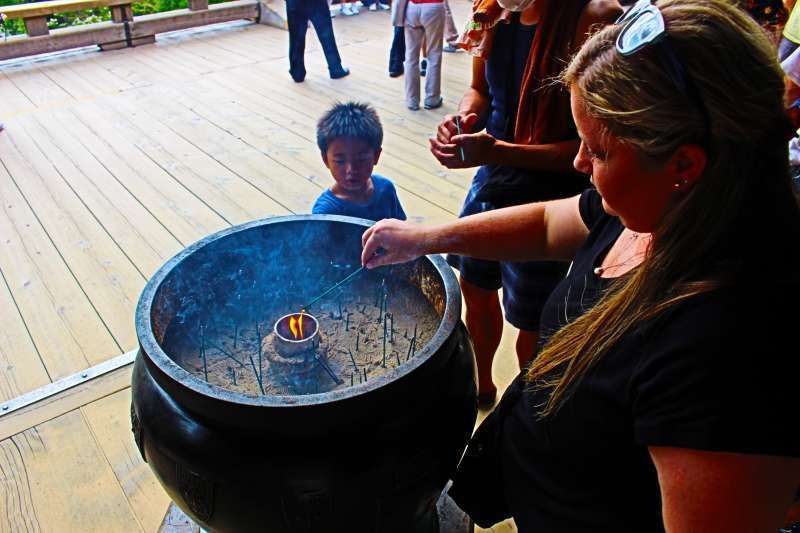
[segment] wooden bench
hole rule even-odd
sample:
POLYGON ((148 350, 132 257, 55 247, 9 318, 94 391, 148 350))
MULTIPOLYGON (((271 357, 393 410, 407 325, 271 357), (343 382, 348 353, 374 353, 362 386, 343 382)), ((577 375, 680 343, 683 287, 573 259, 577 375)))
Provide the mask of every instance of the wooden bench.
POLYGON ((13 36, 4 41, 0 41, 0 60, 93 45, 97 45, 103 50, 135 46, 154 42, 156 33, 164 32, 241 19, 250 19, 257 22, 285 28, 285 22, 273 4, 283 0, 235 0, 209 6, 208 0, 188 0, 188 9, 137 16, 134 21, 131 4, 133 0, 47 0, 47 1, 7 6, 0 6, 0 11, 7 19, 22 19, 25 24, 27 36, 13 36), (47 25, 48 18, 57 13, 81 11, 101 7, 111 8, 112 21, 76 26, 50 31, 47 25))

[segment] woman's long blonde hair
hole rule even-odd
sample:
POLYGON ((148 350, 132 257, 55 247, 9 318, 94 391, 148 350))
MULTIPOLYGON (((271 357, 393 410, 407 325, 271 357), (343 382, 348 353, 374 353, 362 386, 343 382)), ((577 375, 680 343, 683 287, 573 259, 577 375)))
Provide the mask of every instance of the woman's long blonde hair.
POLYGON ((797 239, 800 218, 788 171, 787 141, 791 130, 783 105, 783 80, 774 48, 760 27, 731 0, 663 0, 656 2, 665 19, 669 44, 683 63, 697 95, 681 90, 665 71, 657 44, 624 58, 614 47, 621 26, 608 26, 591 37, 572 60, 561 78, 571 91, 577 91, 588 115, 599 121, 608 134, 634 147, 645 161, 665 161, 682 143, 702 144, 709 160, 702 176, 688 193, 678 193, 659 223, 643 264, 628 276, 618 279, 593 308, 552 335, 526 373, 527 381, 550 392, 539 414, 544 417, 555 413, 577 383, 623 335, 694 295, 761 274, 771 251, 770 231, 797 239))

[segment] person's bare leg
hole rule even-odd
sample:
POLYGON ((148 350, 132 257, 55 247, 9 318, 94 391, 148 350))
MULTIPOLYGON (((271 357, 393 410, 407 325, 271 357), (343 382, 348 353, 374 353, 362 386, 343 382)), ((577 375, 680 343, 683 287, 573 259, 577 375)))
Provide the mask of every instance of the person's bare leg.
POLYGON ((473 342, 478 370, 479 394, 487 394, 497 389, 492 380, 492 361, 501 339, 503 327, 503 320, 498 291, 482 289, 460 278, 460 283, 466 307, 465 316, 466 325, 473 342))
POLYGON ((524 371, 526 365, 532 360, 538 339, 538 331, 519 330, 519 332, 516 343, 516 350, 520 369, 524 371))

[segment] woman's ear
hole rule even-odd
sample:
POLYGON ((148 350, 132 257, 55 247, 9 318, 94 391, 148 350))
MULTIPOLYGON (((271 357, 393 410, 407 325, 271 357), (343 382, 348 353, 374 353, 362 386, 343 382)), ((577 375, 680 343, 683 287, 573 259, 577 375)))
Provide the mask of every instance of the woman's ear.
POLYGON ((684 191, 692 187, 702 176, 707 164, 707 155, 705 149, 698 145, 694 144, 686 144, 680 146, 673 155, 668 166, 671 176, 674 180, 673 187, 679 191, 684 191))

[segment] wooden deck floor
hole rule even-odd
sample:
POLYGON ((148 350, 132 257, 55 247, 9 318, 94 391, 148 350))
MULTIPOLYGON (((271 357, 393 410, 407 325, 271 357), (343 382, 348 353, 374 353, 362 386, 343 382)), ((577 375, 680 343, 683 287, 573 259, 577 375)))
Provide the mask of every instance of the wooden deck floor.
MULTIPOLYGON (((141 290, 152 272, 183 247, 218 229, 271 215, 309 212, 314 200, 331 181, 315 146, 315 121, 333 101, 355 99, 375 105, 385 128, 384 152, 376 171, 393 179, 411 220, 440 221, 456 217, 473 171, 446 171, 429 154, 426 141, 443 114, 453 111, 469 79, 469 58, 464 54, 445 54, 442 110, 409 112, 403 104, 403 78, 389 79, 386 70, 391 31, 388 14, 363 11, 358 17, 335 19, 336 36, 351 77, 335 81, 327 78, 324 60, 313 32, 309 32, 306 83, 294 84, 287 74, 287 34, 279 29, 242 22, 161 36, 156 44, 112 52, 86 51, 0 64, 0 118, 7 126, 0 139, 0 403, 136 348, 133 314, 141 290)), ((140 457, 129 432, 129 366, 43 404, 0 419, 0 532, 157 531, 169 501, 140 457)), ((470 7, 466 0, 450 0, 459 25, 470 7)), ((502 373, 501 382, 513 373, 513 360, 502 373)))

